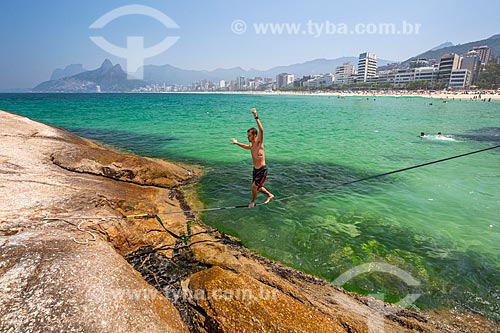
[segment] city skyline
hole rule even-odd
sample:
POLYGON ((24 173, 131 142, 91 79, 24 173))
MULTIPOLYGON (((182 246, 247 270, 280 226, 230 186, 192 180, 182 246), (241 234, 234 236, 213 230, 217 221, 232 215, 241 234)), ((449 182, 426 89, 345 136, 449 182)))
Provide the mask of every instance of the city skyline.
MULTIPOLYGON (((67 69, 56 74, 61 78, 43 82, 32 90, 40 92, 103 92, 101 83, 106 91, 159 92, 218 91, 271 91, 281 89, 330 89, 334 87, 343 89, 360 88, 356 85, 378 89, 396 88, 425 89, 467 89, 476 85, 481 70, 489 63, 492 49, 485 45, 479 46, 472 46, 474 42, 461 45, 469 48, 464 55, 451 52, 443 53, 439 59, 418 57, 409 62, 387 64, 380 72, 377 63, 377 55, 369 52, 359 54, 357 71, 351 61, 344 61, 342 65, 337 65, 334 72, 329 70, 320 74, 315 66, 315 74, 311 73, 297 77, 295 70, 287 71, 292 67, 277 67, 283 71, 275 76, 275 80, 265 72, 252 76, 246 76, 241 73, 232 79, 207 77, 206 72, 202 72, 203 78, 194 79, 188 84, 184 84, 162 81, 160 76, 153 77, 151 72, 146 80, 128 80, 127 75, 120 66, 116 66, 107 58, 99 68, 92 71, 85 71, 80 74, 64 73, 67 69)), ((169 80, 173 77, 181 77, 185 75, 178 73, 172 73, 164 79, 169 80)), ((83 68, 76 68, 81 72, 83 68)))
POLYGON ((402 61, 447 41, 458 44, 487 38, 499 32, 495 24, 495 14, 500 8, 500 4, 493 1, 475 1, 476 11, 472 11, 456 2, 446 1, 449 5, 445 13, 433 9, 433 2, 427 1, 417 4, 403 4, 388 0, 366 8, 369 3, 345 4, 317 1, 313 4, 293 3, 282 1, 227 4, 222 1, 212 1, 208 3, 141 1, 141 5, 148 6, 164 13, 177 24, 178 28, 168 29, 151 18, 135 15, 120 18, 106 27, 95 31, 88 27, 100 17, 115 8, 140 3, 131 1, 119 1, 72 3, 59 0, 52 0, 49 5, 31 0, 1 2, 0 7, 5 17, 0 24, 0 29, 10 32, 2 35, 0 42, 5 50, 0 61, 0 89, 15 88, 29 88, 49 78, 54 69, 77 63, 88 69, 96 68, 106 57, 125 66, 127 60, 112 55, 101 49, 90 40, 90 36, 100 34, 116 45, 126 46, 126 36, 143 35, 145 46, 151 46, 168 36, 179 36, 178 41, 163 53, 145 60, 144 65, 162 65, 167 64, 186 69, 208 70, 241 66, 246 69, 254 68, 262 70, 277 66, 298 63, 320 58, 332 59, 344 56, 355 56, 367 50, 385 59, 402 61), (398 28, 385 34, 351 33, 357 24, 365 28, 378 27, 382 24, 393 24, 398 28), (406 33, 404 24, 410 26, 413 33, 406 33), (300 26, 296 31, 285 24, 300 26), (272 32, 273 25, 283 30, 272 32))
POLYGON ((433 59, 416 58, 410 62, 409 66, 399 66, 379 72, 377 65, 377 57, 374 53, 364 52, 359 55, 357 71, 354 69, 354 65, 347 61, 335 68, 335 73, 326 73, 314 75, 306 75, 301 78, 295 76, 294 72, 288 73, 284 72, 277 75, 274 82, 272 78, 252 77, 239 77, 234 80, 230 80, 227 86, 225 80, 220 80, 220 85, 209 80, 202 80, 187 86, 153 84, 147 87, 143 87, 135 91, 154 91, 158 92, 185 91, 206 91, 227 90, 231 91, 256 90, 266 90, 270 91, 279 89, 302 88, 315 88, 326 89, 347 84, 367 83, 376 84, 388 84, 395 88, 410 83, 415 83, 421 88, 428 87, 432 84, 441 84, 442 88, 465 89, 476 83, 480 68, 485 66, 489 62, 491 50, 488 46, 476 46, 469 50, 466 55, 459 55, 455 53, 445 53, 439 60, 433 59))

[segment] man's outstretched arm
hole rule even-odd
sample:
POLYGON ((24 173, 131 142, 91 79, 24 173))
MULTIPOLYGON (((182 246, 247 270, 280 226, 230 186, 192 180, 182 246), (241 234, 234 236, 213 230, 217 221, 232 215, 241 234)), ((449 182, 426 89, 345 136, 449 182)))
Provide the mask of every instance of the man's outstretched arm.
POLYGON ((257 115, 256 109, 254 108, 252 108, 251 111, 257 124, 259 132, 258 139, 262 144, 263 142, 263 136, 264 132, 262 124, 257 115))
POLYGON ((240 143, 234 138, 230 139, 233 141, 230 143, 237 145, 242 148, 246 149, 250 149, 250 145, 240 143))

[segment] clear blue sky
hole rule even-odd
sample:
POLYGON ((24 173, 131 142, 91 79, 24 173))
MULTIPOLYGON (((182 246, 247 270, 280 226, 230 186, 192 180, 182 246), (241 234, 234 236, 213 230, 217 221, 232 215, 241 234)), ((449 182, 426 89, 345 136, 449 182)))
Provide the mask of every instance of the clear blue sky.
POLYGON ((125 66, 125 60, 109 54, 98 47, 88 37, 92 35, 101 35, 118 46, 126 46, 126 36, 144 36, 146 46, 152 46, 167 36, 180 36, 178 42, 162 54, 145 60, 146 64, 168 64, 187 69, 211 69, 236 67, 263 69, 321 58, 331 59, 343 56, 355 56, 364 51, 374 52, 379 58, 402 61, 448 40, 456 44, 487 38, 500 32, 498 17, 500 2, 496 0, 384 1, 368 1, 360 0, 352 2, 327 0, 307 1, 264 0, 242 1, 216 0, 211 1, 193 0, 150 0, 146 1, 110 0, 71 1, 67 0, 1 0, 0 5, 0 89, 31 87, 49 78, 53 70, 73 63, 82 64, 88 69, 97 68, 106 57, 125 66), (402 21, 420 25, 419 34, 327 34, 324 29, 322 34, 310 34, 305 30, 309 21, 320 24, 328 21, 335 24, 346 24, 350 30, 357 24, 395 23, 399 30, 402 21), (90 25, 102 15, 118 7, 132 4, 140 4, 155 8, 166 14, 179 25, 180 29, 168 29, 152 18, 136 15, 120 17, 100 30, 89 29, 90 25), (253 23, 290 23, 301 24, 301 33, 294 35, 256 34, 253 23), (245 20, 248 29, 242 34, 232 33, 231 24, 236 19, 245 20))

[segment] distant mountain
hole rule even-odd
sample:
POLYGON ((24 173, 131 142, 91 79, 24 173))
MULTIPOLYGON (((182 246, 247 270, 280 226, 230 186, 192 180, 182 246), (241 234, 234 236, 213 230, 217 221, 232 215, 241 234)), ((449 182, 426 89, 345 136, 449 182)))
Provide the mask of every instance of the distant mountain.
POLYGON ((207 71, 191 70, 182 69, 166 64, 168 65, 155 66, 157 65, 148 65, 144 67, 144 81, 152 83, 165 83, 168 85, 187 85, 191 84, 196 81, 207 79, 212 81, 219 80, 218 78, 210 75, 207 71))
MULTIPOLYGON (((341 66, 345 62, 350 62, 356 66, 358 62, 358 57, 340 57, 342 58, 330 59, 317 59, 309 61, 303 63, 299 63, 286 66, 282 66, 274 67, 266 71, 261 72, 261 76, 267 76, 274 77, 278 74, 283 73, 289 73, 299 77, 306 75, 316 75, 326 73, 334 73, 336 67, 341 66)), ((385 64, 385 61, 381 59, 378 59, 378 66, 381 63, 385 64)))
MULTIPOLYGON (((165 83, 169 85, 178 84, 188 85, 195 81, 208 80, 216 82, 222 80, 229 80, 234 79, 239 76, 250 77, 270 77, 274 78, 277 74, 286 72, 287 73, 293 74, 297 77, 301 77, 305 75, 310 75, 328 73, 333 73, 336 67, 341 65, 347 61, 357 65, 358 57, 343 57, 334 59, 318 59, 301 63, 284 66, 279 66, 266 70, 258 70, 254 69, 246 70, 240 67, 225 69, 220 68, 212 71, 200 70, 187 70, 168 65, 159 66, 151 65, 144 66, 144 80, 153 83, 165 83)), ((394 61, 378 59, 378 65, 383 66, 394 61)))
POLYGON ((454 46, 454 44, 450 42, 447 42, 443 43, 429 50, 430 51, 435 51, 443 48, 448 47, 454 46))
MULTIPOLYGON (((208 75, 212 77, 219 78, 226 80, 229 78, 233 79, 239 76, 250 76, 250 73, 258 72, 260 71, 252 69, 250 70, 244 70, 243 68, 239 67, 234 67, 228 69, 220 68, 210 71, 202 71, 207 75, 208 75)), ((259 76, 257 75, 251 75, 254 76, 259 76)))
POLYGON ((72 64, 67 66, 63 69, 55 69, 52 74, 50 80, 57 80, 66 77, 74 76, 75 75, 86 71, 88 70, 84 69, 82 64, 72 64))
POLYGON ((491 48, 491 52, 492 56, 500 56, 500 34, 498 34, 482 40, 467 43, 449 46, 435 50, 430 50, 406 60, 402 64, 409 63, 412 59, 419 58, 436 59, 440 59, 443 54, 450 53, 455 53, 460 55, 464 55, 475 46, 479 46, 486 45, 491 48))
POLYGON ((91 71, 87 71, 71 76, 44 82, 38 85, 33 89, 34 91, 53 92, 97 92, 99 85, 100 90, 104 92, 108 91, 113 92, 129 91, 135 88, 146 85, 146 83, 140 80, 128 80, 126 71, 125 73, 119 64, 113 65, 110 60, 106 59, 103 63, 100 68, 91 71))

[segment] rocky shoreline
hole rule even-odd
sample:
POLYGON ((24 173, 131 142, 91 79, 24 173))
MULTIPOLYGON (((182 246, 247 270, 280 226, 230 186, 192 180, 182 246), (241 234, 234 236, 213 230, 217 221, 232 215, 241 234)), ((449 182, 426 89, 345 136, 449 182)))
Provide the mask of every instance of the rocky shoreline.
POLYGON ((167 214, 187 209, 186 186, 202 174, 200 168, 115 152, 62 130, 11 113, 0 111, 0 296, 0 332, 382 332, 495 332, 495 324, 479 316, 449 311, 413 312, 345 291, 319 279, 263 258, 242 247, 238 240, 206 226, 192 214, 167 214), (150 216, 123 217, 146 213, 150 216))

